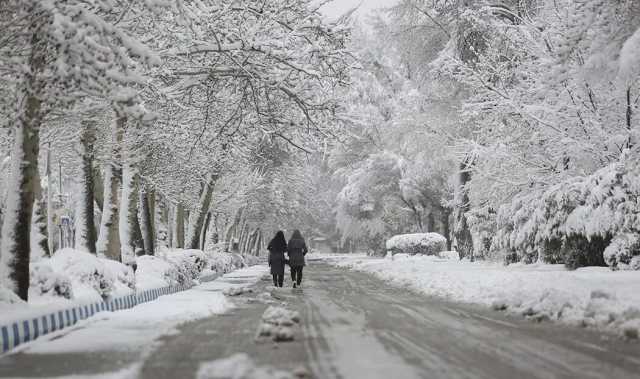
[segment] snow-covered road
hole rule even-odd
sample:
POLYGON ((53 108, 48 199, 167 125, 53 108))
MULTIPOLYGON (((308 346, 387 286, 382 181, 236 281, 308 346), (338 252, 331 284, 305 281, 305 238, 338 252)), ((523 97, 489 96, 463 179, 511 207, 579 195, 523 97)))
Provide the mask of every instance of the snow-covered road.
MULTIPOLYGON (((32 349, 0 359, 0 377, 51 377, 78 374, 82 377, 201 378, 285 378, 296 377, 338 378, 635 378, 640 370, 640 344, 586 330, 548 323, 537 324, 483 308, 456 304, 418 295, 389 285, 369 275, 314 262, 305 270, 305 281, 302 290, 272 289, 268 280, 259 281, 253 292, 230 298, 237 306, 223 315, 212 316, 189 322, 157 339, 143 354, 115 349, 58 355, 32 349), (294 327, 295 341, 276 343, 268 339, 255 340, 261 315, 269 305, 280 305, 300 312, 300 325, 294 327), (105 361, 115 366, 107 371, 105 361)), ((227 285, 241 285, 252 281, 247 276, 225 278, 227 285)), ((213 292, 200 292, 201 296, 218 296, 213 292)), ((74 331, 60 340, 73 337, 74 331)))
POLYGON ((323 337, 309 339, 308 350, 313 358, 312 366, 319 377, 406 378, 635 378, 640 371, 640 345, 636 342, 625 342, 615 337, 602 336, 586 330, 569 328, 545 323, 537 324, 480 307, 465 306, 416 295, 403 289, 394 288, 366 274, 319 266, 314 269, 313 283, 305 289, 305 325, 308 335, 323 337))

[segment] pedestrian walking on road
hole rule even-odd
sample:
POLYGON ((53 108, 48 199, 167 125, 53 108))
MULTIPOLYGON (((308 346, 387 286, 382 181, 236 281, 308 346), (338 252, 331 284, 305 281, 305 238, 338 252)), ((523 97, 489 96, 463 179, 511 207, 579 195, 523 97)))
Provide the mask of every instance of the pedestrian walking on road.
POLYGON ((305 241, 299 230, 294 230, 294 231, 289 241, 287 249, 289 258, 289 263, 291 271, 291 276, 293 283, 294 288, 301 285, 303 273, 303 268, 305 265, 305 256, 308 251, 305 241))
POLYGON ((283 287, 284 274, 285 268, 285 256, 284 254, 287 250, 287 245, 286 240, 282 231, 278 231, 275 236, 268 245, 269 255, 268 261, 273 279, 274 286, 279 287, 283 287))

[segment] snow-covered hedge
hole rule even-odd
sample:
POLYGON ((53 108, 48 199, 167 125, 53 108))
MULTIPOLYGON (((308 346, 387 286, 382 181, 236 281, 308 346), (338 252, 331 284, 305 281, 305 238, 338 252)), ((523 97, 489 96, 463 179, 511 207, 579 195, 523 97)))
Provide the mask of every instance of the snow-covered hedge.
POLYGON ((208 270, 218 273, 226 273, 234 270, 238 268, 255 265, 259 263, 260 259, 257 257, 249 255, 242 255, 235 253, 229 253, 225 252, 225 243, 223 242, 211 247, 204 252, 207 259, 207 266, 208 270))
POLYGON ((184 250, 170 250, 162 252, 158 252, 158 257, 172 264, 176 268, 178 284, 188 284, 199 279, 201 273, 207 266, 207 258, 202 250, 186 249, 184 250))
POLYGON ((446 238, 437 233, 417 233, 413 234, 408 234, 396 235, 386 241, 386 250, 393 255, 398 254, 403 254, 414 255, 418 254, 429 255, 437 255, 441 252, 446 250, 446 238))
POLYGON ((187 284, 192 285, 204 276, 215 274, 222 274, 257 263, 254 259, 231 253, 224 253, 217 249, 205 252, 193 249, 160 250, 156 256, 142 256, 137 258, 137 268, 136 275, 137 287, 146 288, 152 288, 160 286, 170 286, 187 284))
POLYGON ((640 270, 640 237, 638 234, 622 233, 613 238, 610 244, 604 251, 604 260, 610 267, 622 269, 640 270))
POLYGON ((624 158, 586 177, 571 179, 553 186, 544 192, 536 191, 517 197, 508 205, 501 207, 497 217, 497 233, 495 241, 498 247, 506 251, 507 261, 517 261, 532 262, 541 257, 545 261, 551 263, 564 263, 570 268, 593 265, 608 265, 615 269, 637 267, 638 256, 640 252, 635 241, 640 233, 640 166, 631 159, 624 158))
MULTIPOLYGON (((156 256, 137 256, 135 276, 131 267, 115 261, 99 257, 95 255, 71 249, 58 250, 51 258, 43 258, 30 264, 30 285, 29 294, 30 302, 48 302, 55 298, 61 299, 98 301, 131 294, 136 290, 144 290, 171 286, 192 285, 196 283, 204 276, 227 273, 231 271, 258 263, 258 258, 244 256, 216 251, 204 252, 200 250, 163 250, 158 252, 156 256)), ((1 296, 0 303, 9 304, 10 296, 1 296)), ((12 292, 0 287, 0 291, 12 292)))
POLYGON ((136 258, 137 265, 136 276, 136 287, 140 289, 147 289, 165 287, 163 286, 177 285, 180 281, 181 276, 176 266, 170 262, 159 257, 155 256, 144 255, 136 258))
POLYGON ((35 298, 48 296, 61 297, 68 299, 83 298, 94 300, 102 300, 114 295, 124 295, 132 292, 135 287, 135 278, 131 268, 120 263, 83 252, 67 248, 57 252, 50 258, 42 259, 30 265, 30 286, 29 293, 31 298, 35 298))
POLYGON ((72 284, 70 278, 60 273, 53 271, 48 261, 42 261, 37 263, 31 264, 30 271, 30 297, 34 296, 43 297, 47 296, 60 297, 67 299, 72 299, 73 297, 72 284))

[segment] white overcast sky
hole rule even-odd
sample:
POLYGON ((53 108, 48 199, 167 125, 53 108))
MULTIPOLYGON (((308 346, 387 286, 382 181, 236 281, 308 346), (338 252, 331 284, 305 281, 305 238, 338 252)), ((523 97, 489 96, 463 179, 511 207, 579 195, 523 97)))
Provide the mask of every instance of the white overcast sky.
POLYGON ((361 2, 362 4, 357 12, 361 15, 365 14, 374 9, 394 5, 399 0, 334 0, 333 2, 328 4, 320 10, 330 18, 335 18, 343 14, 354 7, 358 6, 361 2))

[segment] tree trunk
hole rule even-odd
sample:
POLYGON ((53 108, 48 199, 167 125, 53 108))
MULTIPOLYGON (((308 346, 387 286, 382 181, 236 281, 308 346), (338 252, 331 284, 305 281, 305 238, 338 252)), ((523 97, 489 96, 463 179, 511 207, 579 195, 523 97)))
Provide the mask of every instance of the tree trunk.
POLYGON ((433 212, 433 210, 429 210, 429 212, 427 216, 427 232, 435 232, 435 218, 433 212))
MULTIPOLYGON (((142 234, 139 216, 138 217, 139 210, 139 206, 138 199, 136 199, 136 210, 137 212, 131 220, 132 236, 133 243, 135 247, 134 251, 137 257, 138 256, 145 253, 144 240, 142 234)), ((138 181, 138 190, 135 196, 139 197, 139 188, 140 184, 138 181)))
POLYGON ((169 205, 168 208, 168 226, 169 224, 168 233, 168 242, 169 248, 175 248, 175 215, 175 209, 169 205))
POLYGON ((239 208, 235 216, 232 224, 229 230, 228 231, 226 238, 226 245, 227 243, 226 251, 230 251, 233 245, 233 241, 236 236, 237 236, 238 232, 238 226, 239 226, 243 216, 244 208, 242 207, 240 208, 239 208))
POLYGON ((155 255, 155 245, 153 219, 153 210, 152 208, 153 204, 150 200, 154 195, 153 191, 148 191, 143 187, 140 191, 139 210, 140 208, 140 227, 144 244, 145 255, 155 255))
POLYGON ((50 144, 47 151, 46 173, 47 177, 47 199, 46 197, 47 205, 47 230, 48 250, 50 257, 54 252, 55 231, 53 217, 54 210, 53 209, 53 203, 52 199, 53 191, 51 169, 51 149, 50 144))
POLYGON ((136 249, 140 241, 136 241, 136 227, 139 228, 138 217, 138 179, 137 170, 128 157, 124 159, 122 179, 121 206, 119 212, 119 230, 121 242, 121 253, 123 263, 129 263, 135 261, 136 249))
POLYGON ((30 245, 31 249, 30 260, 34 261, 50 255, 48 249, 47 226, 46 203, 43 193, 40 181, 40 178, 36 170, 37 177, 34 182, 35 185, 33 215, 32 216, 31 238, 30 245))
POLYGON ((205 249, 205 245, 206 241, 207 231, 210 225, 211 217, 211 212, 207 212, 205 219, 205 220, 201 233, 200 249, 204 251, 205 249))
POLYGON ((14 142, 12 158, 12 170, 8 185, 8 196, 0 241, 0 278, 8 289, 13 291, 23 300, 28 300, 30 248, 30 232, 34 198, 35 181, 37 177, 40 127, 43 119, 41 99, 44 85, 39 78, 45 68, 46 41, 41 41, 41 25, 34 23, 34 29, 29 31, 31 35, 31 49, 28 67, 24 74, 18 101, 19 111, 14 128, 14 142))
POLYGON ((169 216, 169 211, 168 202, 164 199, 159 199, 158 203, 156 208, 158 213, 158 222, 156 226, 156 231, 160 230, 162 233, 161 234, 157 232, 156 233, 157 244, 163 246, 167 248, 171 245, 170 231, 172 227, 169 216))
POLYGON ((200 232, 201 232, 205 217, 209 209, 213 193, 214 186, 217 176, 209 174, 205 182, 201 192, 198 209, 194 210, 190 216, 188 233, 187 234, 187 247, 194 249, 198 248, 200 240, 200 232))
POLYGON ((103 209, 104 205, 104 183, 102 175, 99 168, 94 166, 92 169, 92 176, 93 186, 94 200, 99 210, 103 209))
POLYGON ((248 226, 245 221, 244 223, 243 221, 242 226, 240 229, 240 233, 238 237, 238 251, 239 253, 243 253, 245 239, 246 237, 248 226))
POLYGON ((77 249, 91 253, 96 254, 96 229, 94 215, 94 172, 93 165, 95 134, 95 128, 92 121, 83 121, 80 139, 81 161, 82 176, 80 186, 79 204, 76 213, 77 217, 76 222, 75 245, 77 249))
POLYGON ((249 236, 246 241, 245 247, 244 254, 251 254, 251 252, 254 242, 255 244, 256 233, 257 229, 254 229, 254 230, 249 236))
MULTIPOLYGON (((3 223, 4 217, 4 211, 7 198, 7 183, 7 181, 0 182, 0 234, 3 223)), ((10 155, 6 157, 0 157, 2 159, 0 162, 0 175, 4 178, 8 178, 11 174, 11 157, 10 155)))
POLYGON ((155 237, 157 233, 156 214, 156 195, 155 191, 148 191, 147 196, 148 206, 149 204, 150 217, 149 222, 150 220, 152 234, 151 235, 155 247, 155 237))
POLYGON ((450 252, 451 251, 452 247, 452 239, 450 233, 450 226, 449 219, 451 212, 446 208, 442 208, 441 214, 442 216, 441 220, 443 229, 443 234, 444 236, 447 240, 447 248, 450 252))
POLYGON ((215 246, 219 243, 219 227, 218 214, 216 214, 213 218, 213 222, 211 225, 212 230, 209 234, 208 240, 210 246, 214 247, 215 246))
POLYGON ((231 247, 232 241, 233 238, 235 233, 236 225, 238 219, 236 217, 233 222, 229 224, 225 231, 224 239, 225 249, 226 252, 229 252, 231 247))
POLYGON ((243 254, 243 255, 247 253, 248 243, 248 242, 251 238, 251 233, 248 232, 248 228, 247 226, 247 230, 244 235, 241 244, 241 254, 243 254))
POLYGON ((260 229, 255 229, 251 236, 248 243, 247 248, 246 254, 253 255, 255 249, 255 245, 258 238, 259 230, 260 229))
POLYGON ((121 246, 119 232, 118 211, 119 207, 118 202, 118 194, 120 186, 119 179, 120 175, 119 168, 119 164, 121 161, 121 147, 124 130, 126 122, 126 116, 122 116, 118 115, 112 131, 112 138, 111 161, 106 164, 104 170, 104 202, 97 248, 98 255, 102 255, 110 259, 121 261, 121 246))
POLYGON ((173 246, 177 248, 184 248, 185 226, 185 216, 184 207, 182 203, 178 203, 175 208, 173 224, 174 224, 173 239, 173 246))
POLYGON ((262 246, 262 238, 263 240, 262 233, 262 232, 259 228, 255 244, 253 248, 253 255, 258 256, 260 255, 260 253, 262 246))
POLYGON ((457 245, 457 250, 460 256, 460 258, 469 257, 473 260, 473 245, 472 236, 467 222, 466 215, 470 208, 467 185, 471 179, 471 175, 469 171, 471 167, 470 159, 466 159, 460 166, 459 177, 459 182, 456 205, 454 213, 454 233, 457 245))

